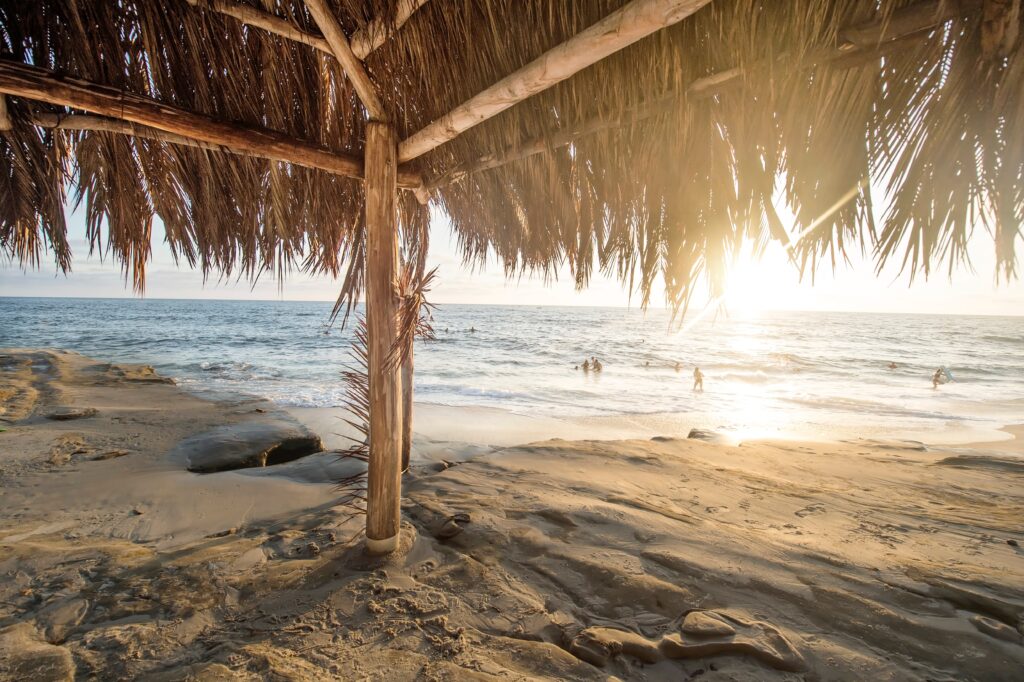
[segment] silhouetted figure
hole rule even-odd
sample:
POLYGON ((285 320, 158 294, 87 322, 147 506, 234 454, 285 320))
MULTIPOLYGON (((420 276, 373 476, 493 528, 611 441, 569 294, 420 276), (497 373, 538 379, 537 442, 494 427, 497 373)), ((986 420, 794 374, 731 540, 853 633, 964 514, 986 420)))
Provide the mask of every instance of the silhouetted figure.
POLYGON ((896 363, 895 362, 891 362, 887 365, 890 370, 895 369, 898 367, 896 363))
POLYGON ((584 372, 589 372, 590 368, 590 363, 589 359, 585 359, 585 360, 582 366, 584 372))
POLYGON ((944 373, 942 368, 935 369, 932 379, 933 389, 937 389, 937 388, 943 381, 943 375, 944 373))
POLYGON ((693 375, 694 381, 693 390, 696 391, 703 392, 703 382, 704 376, 702 372, 699 367, 695 367, 693 375))

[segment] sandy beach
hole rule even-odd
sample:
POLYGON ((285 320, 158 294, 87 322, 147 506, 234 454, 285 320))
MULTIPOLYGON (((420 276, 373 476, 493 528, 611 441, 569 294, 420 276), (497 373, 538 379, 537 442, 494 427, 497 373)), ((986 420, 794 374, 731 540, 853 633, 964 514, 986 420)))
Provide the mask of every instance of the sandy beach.
POLYGON ((263 454, 268 465, 197 474, 198 450, 210 433, 252 434, 268 428, 316 434, 328 450, 342 446, 338 415, 330 410, 280 410, 259 399, 210 402, 186 393, 145 367, 109 365, 64 351, 6 350, 0 356, 0 586, 0 679, 258 679, 485 680, 489 679, 784 680, 1015 680, 1024 668, 1024 462, 1020 458, 1024 427, 1010 427, 1008 440, 942 449, 896 441, 718 443, 676 434, 629 440, 630 424, 565 422, 431 407, 416 411, 413 469, 405 477, 402 549, 386 559, 368 559, 361 548, 362 518, 352 518, 331 481, 352 467, 329 452, 299 456, 276 447, 263 454))

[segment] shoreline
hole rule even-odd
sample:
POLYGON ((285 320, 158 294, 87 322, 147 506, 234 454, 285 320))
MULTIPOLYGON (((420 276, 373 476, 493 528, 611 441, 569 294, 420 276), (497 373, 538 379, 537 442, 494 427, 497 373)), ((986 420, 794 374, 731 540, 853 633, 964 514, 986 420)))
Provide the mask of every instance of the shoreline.
POLYGON ((359 537, 363 519, 341 503, 334 484, 343 468, 329 451, 264 466, 236 458, 230 469, 196 474, 197 453, 221 457, 226 446, 264 428, 291 433, 305 420, 329 448, 342 444, 336 411, 292 414, 259 399, 208 402, 166 382, 150 368, 97 362, 73 353, 0 350, 0 404, 4 408, 0 466, 0 679, 15 679, 44 668, 53 680, 80 677, 161 679, 343 678, 446 679, 673 680, 700 675, 733 680, 1011 680, 1024 663, 1024 500, 1022 459, 887 441, 817 443, 788 440, 719 443, 681 437, 600 439, 621 434, 622 424, 573 424, 418 406, 419 452, 404 482, 402 550, 384 559, 367 560, 359 537), (523 445, 527 435, 557 436, 523 445))

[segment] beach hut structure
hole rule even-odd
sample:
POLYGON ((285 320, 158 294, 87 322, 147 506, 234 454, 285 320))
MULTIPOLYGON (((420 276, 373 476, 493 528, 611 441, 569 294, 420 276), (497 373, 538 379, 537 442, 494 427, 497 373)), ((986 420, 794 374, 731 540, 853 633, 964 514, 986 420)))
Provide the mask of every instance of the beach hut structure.
POLYGON ((174 256, 203 272, 250 277, 298 268, 339 278, 342 309, 365 295, 369 347, 370 429, 367 529, 368 551, 389 553, 399 541, 402 442, 411 425, 412 354, 392 352, 410 335, 402 305, 416 299, 425 271, 429 206, 446 213, 467 260, 496 255, 508 274, 567 267, 581 287, 596 268, 618 275, 646 303, 659 276, 672 306, 684 307, 699 276, 718 287, 729 259, 745 241, 782 240, 802 268, 842 257, 847 248, 870 249, 879 265, 896 258, 911 276, 959 261, 974 228, 992 233, 1000 277, 1016 277, 1014 250, 1024 216, 1024 60, 1021 0, 118 0, 1 0, 0 16, 0 243, 7 257, 37 267, 47 251, 65 272, 72 265, 65 221, 66 191, 84 205, 90 247, 110 253, 141 292, 157 215, 174 256), (773 202, 782 200, 796 216, 796 225, 783 225, 773 202))

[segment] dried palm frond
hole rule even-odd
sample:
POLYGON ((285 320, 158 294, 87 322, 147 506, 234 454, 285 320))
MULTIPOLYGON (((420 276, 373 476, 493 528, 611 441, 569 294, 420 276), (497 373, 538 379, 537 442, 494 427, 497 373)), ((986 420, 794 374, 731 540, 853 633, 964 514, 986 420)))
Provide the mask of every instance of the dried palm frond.
MULTIPOLYGON (((353 442, 349 447, 339 452, 339 459, 353 459, 365 462, 369 461, 369 419, 370 401, 368 371, 368 342, 365 318, 359 317, 355 326, 349 352, 351 364, 342 369, 342 377, 344 388, 343 410, 348 414, 343 419, 355 432, 356 436, 345 436, 353 442)), ((343 494, 339 503, 351 508, 355 512, 365 512, 366 486, 366 472, 361 472, 335 481, 336 488, 343 494)))
POLYGON ((434 339, 435 335, 431 322, 431 311, 437 308, 425 298, 437 276, 437 267, 415 280, 415 268, 407 264, 403 269, 399 282, 400 300, 398 312, 398 335, 389 352, 386 362, 391 368, 405 363, 416 338, 434 339))
MULTIPOLYGON (((577 286, 584 287, 596 271, 615 275, 647 305, 660 277, 671 305, 684 308, 699 278, 720 289, 729 263, 743 243, 788 238, 772 204, 776 188, 798 221, 792 254, 804 270, 843 260, 851 250, 868 250, 879 268, 896 259, 911 276, 956 267, 976 226, 991 232, 1001 277, 1017 277, 1016 254, 1024 213, 1024 20, 1019 0, 714 0, 706 8, 487 120, 413 162, 414 169, 433 179, 482 157, 496 158, 533 140, 554 139, 585 128, 567 144, 467 175, 434 191, 435 205, 447 214, 464 258, 475 263, 495 253, 509 277, 531 272, 550 279, 566 264, 577 286), (856 196, 820 219, 855 186, 856 196)), ((362 183, 287 164, 100 132, 40 131, 29 124, 30 114, 72 114, 65 108, 8 96, 13 129, 0 134, 0 250, 30 267, 50 248, 60 269, 71 267, 63 208, 69 174, 84 208, 90 247, 113 256, 141 289, 159 216, 171 252, 192 268, 251 278, 297 268, 342 279, 336 312, 350 313, 361 292, 365 271, 362 183)), ((140 0, 0 0, 0 57, 114 86, 224 121, 269 128, 338 153, 363 155, 365 112, 336 60, 309 46, 246 26, 199 3, 140 0)), ((380 18, 389 39, 363 61, 402 139, 623 5, 628 0, 463 2, 431 0, 395 31, 396 0, 330 0, 331 9, 348 36, 380 18)), ((398 208, 404 261, 422 268, 428 212, 403 191, 398 208)), ((240 0, 315 34, 317 29, 301 0, 240 0)))

